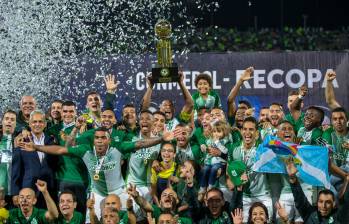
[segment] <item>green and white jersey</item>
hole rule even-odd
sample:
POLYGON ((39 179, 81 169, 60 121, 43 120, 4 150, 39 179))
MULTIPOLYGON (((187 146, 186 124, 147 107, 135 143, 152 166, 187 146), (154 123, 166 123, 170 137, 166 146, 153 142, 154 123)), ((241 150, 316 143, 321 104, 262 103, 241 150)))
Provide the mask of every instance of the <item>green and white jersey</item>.
POLYGON ((91 179, 91 183, 92 191, 97 193, 102 196, 106 196, 112 192, 116 191, 120 188, 125 186, 125 182, 121 174, 121 164, 122 154, 116 147, 110 146, 105 155, 106 156, 99 157, 95 154, 95 150, 88 144, 78 145, 73 147, 69 147, 68 150, 69 153, 82 158, 88 170, 91 179), (99 166, 100 166, 100 170, 98 174, 100 179, 96 180, 95 181, 94 177, 99 166))
POLYGON ((178 164, 183 164, 185 161, 190 160, 195 160, 190 143, 189 142, 186 148, 179 148, 177 145, 176 151, 176 155, 175 160, 177 163, 178 164))
MULTIPOLYGON (((135 152, 132 153, 129 160, 127 178, 127 184, 131 183, 137 186, 146 186, 150 185, 151 169, 152 161, 157 159, 158 156, 160 151, 160 144, 151 147, 145 148, 140 149, 135 152)), ((138 137, 134 136, 133 141, 144 139, 141 137, 142 136, 138 137)))
POLYGON ((323 131, 319 128, 313 128, 313 129, 309 131, 304 127, 301 127, 297 135, 297 137, 302 138, 302 142, 299 144, 304 145, 319 145, 320 142, 319 142, 322 136, 323 131))
POLYGON ((329 128, 324 132, 322 136, 326 143, 334 146, 334 151, 331 155, 331 159, 334 163, 336 165, 339 167, 349 164, 349 153, 348 149, 343 148, 343 143, 349 139, 349 132, 344 136, 342 136, 336 133, 333 128, 329 128))
POLYGON ((255 172, 252 169, 253 166, 255 161, 256 152, 256 148, 255 146, 248 150, 245 150, 242 145, 240 145, 233 150, 232 157, 233 160, 238 160, 242 161, 246 164, 247 168, 247 173, 249 181, 246 187, 244 187, 244 193, 243 195, 247 197, 255 197, 262 196, 268 194, 269 194, 270 190, 269 184, 265 173, 261 173, 255 172))
POLYGON ((165 126, 166 126, 166 130, 171 131, 173 131, 178 124, 180 123, 178 119, 175 117, 174 118, 170 119, 172 120, 166 121, 165 126))
POLYGON ((12 136, 10 135, 4 135, 1 140, 0 143, 0 156, 1 160, 0 167, 0 187, 3 187, 6 195, 10 192, 11 180, 11 175, 12 155, 12 136))

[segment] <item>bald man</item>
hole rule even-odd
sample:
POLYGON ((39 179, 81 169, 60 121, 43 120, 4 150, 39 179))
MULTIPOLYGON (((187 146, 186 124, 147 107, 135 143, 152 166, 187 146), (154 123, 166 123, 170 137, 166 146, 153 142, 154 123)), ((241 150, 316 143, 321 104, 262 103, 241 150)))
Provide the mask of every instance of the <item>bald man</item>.
POLYGON ((23 188, 19 193, 19 208, 17 208, 10 210, 10 215, 7 223, 13 224, 22 223, 37 223, 39 224, 46 223, 55 219, 58 217, 58 210, 47 189, 47 183, 41 180, 37 180, 36 185, 39 191, 43 194, 48 210, 39 209, 35 207, 36 201, 37 201, 34 190, 30 188, 23 188))

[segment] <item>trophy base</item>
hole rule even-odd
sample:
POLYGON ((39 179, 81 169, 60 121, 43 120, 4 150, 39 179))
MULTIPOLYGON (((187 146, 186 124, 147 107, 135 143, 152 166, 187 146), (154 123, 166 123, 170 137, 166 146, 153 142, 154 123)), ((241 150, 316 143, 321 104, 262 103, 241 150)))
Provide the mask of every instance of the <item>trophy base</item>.
POLYGON ((155 83, 161 83, 178 82, 179 80, 178 68, 177 64, 173 64, 172 66, 168 67, 153 67, 152 70, 152 81, 155 83))

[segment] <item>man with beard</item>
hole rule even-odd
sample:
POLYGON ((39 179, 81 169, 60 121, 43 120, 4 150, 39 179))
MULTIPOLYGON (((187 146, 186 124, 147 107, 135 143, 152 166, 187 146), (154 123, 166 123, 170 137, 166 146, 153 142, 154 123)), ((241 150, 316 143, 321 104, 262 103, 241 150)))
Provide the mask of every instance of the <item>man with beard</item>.
POLYGON ((275 135, 277 131, 277 127, 282 120, 283 120, 284 116, 283 108, 281 104, 275 102, 271 104, 269 108, 268 118, 269 122, 264 122, 261 130, 261 136, 263 140, 266 135, 275 135))
POLYGON ((199 145, 191 143, 190 141, 190 137, 191 129, 188 125, 182 124, 178 124, 175 129, 176 135, 176 143, 177 141, 176 148, 176 157, 175 161, 180 165, 182 165, 185 161, 190 160, 195 161, 199 160, 202 156, 202 153, 200 149, 199 145))
POLYGON ((113 193, 119 195, 124 206, 128 196, 124 190, 125 183, 121 173, 121 160, 122 154, 134 151, 138 149, 142 149, 151 145, 158 144, 162 141, 172 140, 173 136, 169 133, 164 133, 163 137, 152 138, 135 142, 129 142, 127 146, 120 148, 119 144, 113 143, 111 141, 109 130, 104 128, 98 128, 94 134, 94 144, 93 148, 90 144, 84 144, 71 147, 53 146, 43 146, 35 145, 31 142, 27 143, 23 142, 19 145, 27 151, 39 151, 51 154, 58 155, 71 154, 81 158, 84 162, 88 170, 90 176, 92 191, 96 199, 96 204, 95 208, 97 216, 101 215, 99 204, 107 195, 113 193))
POLYGON ((37 106, 36 100, 35 100, 33 96, 26 95, 22 97, 20 103, 20 110, 17 117, 16 129, 15 133, 19 133, 24 129, 28 129, 29 125, 29 120, 31 112, 35 110, 37 106))
MULTIPOLYGON (((168 212, 173 214, 177 213, 176 209, 179 202, 176 192, 173 189, 169 188, 166 189, 162 192, 160 200, 160 207, 157 206, 153 204, 150 204, 145 198, 141 196, 137 190, 135 185, 131 185, 128 189, 128 194, 133 197, 135 201, 144 211, 152 213, 152 217, 156 220, 158 220, 162 212, 168 212)), ((193 222, 188 218, 183 217, 179 217, 178 222, 185 224, 189 224, 193 222)))
POLYGON ((268 121, 269 107, 264 107, 260 108, 260 109, 258 121, 260 126, 265 122, 269 122, 268 121))
POLYGON ((59 206, 60 214, 58 218, 55 222, 57 224, 64 224, 68 223, 77 224, 81 224, 85 223, 85 221, 83 215, 75 210, 77 205, 77 199, 72 191, 67 190, 60 192, 59 199, 59 206))
MULTIPOLYGON (((101 115, 102 105, 103 103, 101 99, 100 94, 95 91, 91 91, 87 94, 86 101, 86 107, 87 111, 81 115, 85 118, 87 125, 83 128, 85 129, 89 129, 101 127, 101 115)), ((117 89, 118 84, 116 80, 114 75, 107 75, 104 79, 107 91, 106 96, 106 100, 104 109, 107 110, 113 110, 115 106, 113 106, 116 99, 115 93, 117 89)))
POLYGON ((37 188, 42 194, 45 200, 48 211, 40 209, 35 207, 37 200, 35 193, 31 188, 24 188, 20 190, 19 195, 19 208, 17 208, 10 210, 10 214, 9 218, 6 223, 12 224, 25 223, 32 223, 43 224, 53 220, 57 218, 59 214, 57 208, 48 191, 46 182, 41 180, 37 180, 35 184, 37 188))
MULTIPOLYGON (((337 170, 335 168, 334 172, 338 171, 337 172, 342 179, 347 178, 349 171, 349 163, 348 165, 349 157, 348 153, 349 145, 349 133, 347 125, 348 120, 347 113, 344 108, 339 107, 333 110, 331 116, 332 128, 327 129, 323 134, 322 137, 328 145, 334 145, 335 150, 331 153, 331 163, 341 168, 337 170)), ((337 190, 339 190, 343 182, 337 177, 333 175, 331 178, 331 182, 337 190)))
POLYGON ((54 100, 52 103, 50 108, 49 109, 48 119, 47 124, 47 129, 49 129, 53 126, 60 123, 62 120, 62 115, 61 117, 62 111, 62 107, 63 101, 59 100, 54 100))
POLYGON ((10 190, 11 182, 11 173, 12 159, 13 143, 14 135, 16 124, 16 112, 11 110, 9 110, 4 113, 2 120, 2 133, 0 133, 0 150, 1 154, 0 173, 0 185, 4 190, 4 194, 7 196, 11 194, 11 188, 10 190))
POLYGON ((227 100, 228 106, 228 118, 230 125, 235 126, 240 129, 241 129, 243 121, 245 117, 245 111, 249 108, 252 106, 246 101, 240 101, 238 105, 238 108, 236 108, 235 100, 238 94, 240 89, 244 82, 249 80, 253 78, 254 67, 248 67, 243 73, 230 92, 228 96, 228 102, 227 100))
MULTIPOLYGON (((88 173, 85 165, 83 161, 79 158, 75 156, 71 155, 64 155, 59 157, 59 160, 56 172, 57 183, 58 191, 62 192, 68 189, 74 193, 77 200, 77 211, 84 215, 86 212, 86 199, 87 195, 86 192, 88 185, 88 173)), ((51 127, 48 131, 48 135, 53 135, 57 139, 60 146, 66 146, 69 135, 73 132, 79 130, 82 125, 79 121, 75 121, 77 115, 76 106, 74 102, 70 101, 65 101, 62 105, 62 122, 51 127)))
POLYGON ((336 200, 334 194, 331 190, 325 189, 320 191, 316 203, 317 206, 312 206, 305 196, 301 186, 300 185, 296 174, 298 171, 292 159, 292 158, 287 161, 286 166, 287 172, 289 176, 289 180, 296 206, 305 224, 310 224, 333 223, 349 223, 349 215, 348 211, 349 207, 349 188, 345 189, 344 199, 342 205, 337 210, 336 200))
POLYGON ((258 201, 262 202, 268 209, 269 217, 272 217, 273 208, 272 204, 272 200, 270 196, 270 186, 265 173, 258 173, 252 170, 253 165, 255 161, 256 151, 256 142, 259 136, 258 128, 258 124, 255 118, 251 117, 245 118, 241 132, 243 140, 242 143, 229 152, 230 161, 238 160, 242 161, 246 164, 247 168, 247 174, 249 182, 244 188, 243 197, 243 212, 244 222, 246 222, 248 217, 248 213, 249 209, 253 202, 258 201))
MULTIPOLYGON (((57 157, 40 152, 28 152, 21 150, 19 145, 19 148, 13 151, 11 182, 11 189, 14 203, 16 203, 20 189, 25 188, 30 188, 35 189, 35 183, 37 179, 40 179, 46 181, 49 190, 55 199, 57 195, 53 193, 56 191, 54 173, 57 163, 57 157)), ((29 123, 31 131, 28 138, 21 135, 17 136, 18 141, 32 141, 38 145, 51 145, 55 143, 54 138, 44 133, 44 131, 46 124, 45 114, 41 111, 36 110, 30 114, 29 123)), ((37 198, 37 207, 41 208, 45 208, 45 202, 43 197, 40 194, 37 198)))
POLYGON ((303 124, 304 122, 304 127, 302 127, 299 131, 297 135, 297 137, 301 138, 301 140, 300 144, 305 145, 319 145, 321 140, 320 140, 323 133, 321 127, 324 117, 324 111, 318 107, 314 106, 309 106, 311 107, 308 107, 305 114, 303 124))
MULTIPOLYGON (((183 72, 179 72, 179 79, 178 84, 181 90, 184 97, 185 103, 179 115, 175 117, 175 107, 172 101, 168 99, 162 101, 161 105, 160 106, 160 111, 165 114, 166 122, 166 129, 169 131, 173 131, 177 124, 181 122, 188 123, 190 122, 192 111, 193 111, 194 103, 190 93, 186 87, 184 83, 184 77, 183 72)), ((142 105, 142 110, 146 110, 150 108, 151 97, 154 85, 150 76, 147 79, 147 83, 148 85, 146 93, 144 95, 142 105)))
POLYGON ((139 134, 140 128, 139 130, 139 126, 137 123, 136 107, 132 104, 125 104, 122 111, 122 119, 121 123, 118 124, 118 129, 124 132, 125 132, 125 136, 128 141, 132 141, 131 140, 136 138, 139 134))

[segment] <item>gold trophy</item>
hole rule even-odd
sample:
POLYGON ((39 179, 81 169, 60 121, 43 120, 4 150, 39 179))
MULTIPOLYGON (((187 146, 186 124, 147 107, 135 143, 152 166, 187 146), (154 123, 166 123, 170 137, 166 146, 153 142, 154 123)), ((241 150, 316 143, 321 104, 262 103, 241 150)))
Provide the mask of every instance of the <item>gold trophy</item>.
POLYGON ((162 19, 157 22, 155 26, 155 33, 157 38, 156 42, 157 56, 157 61, 158 61, 157 65, 153 65, 152 72, 152 82, 157 83, 161 83, 176 82, 179 80, 178 69, 178 65, 172 62, 172 54, 171 43, 170 39, 172 30, 171 25, 167 20, 162 19))

